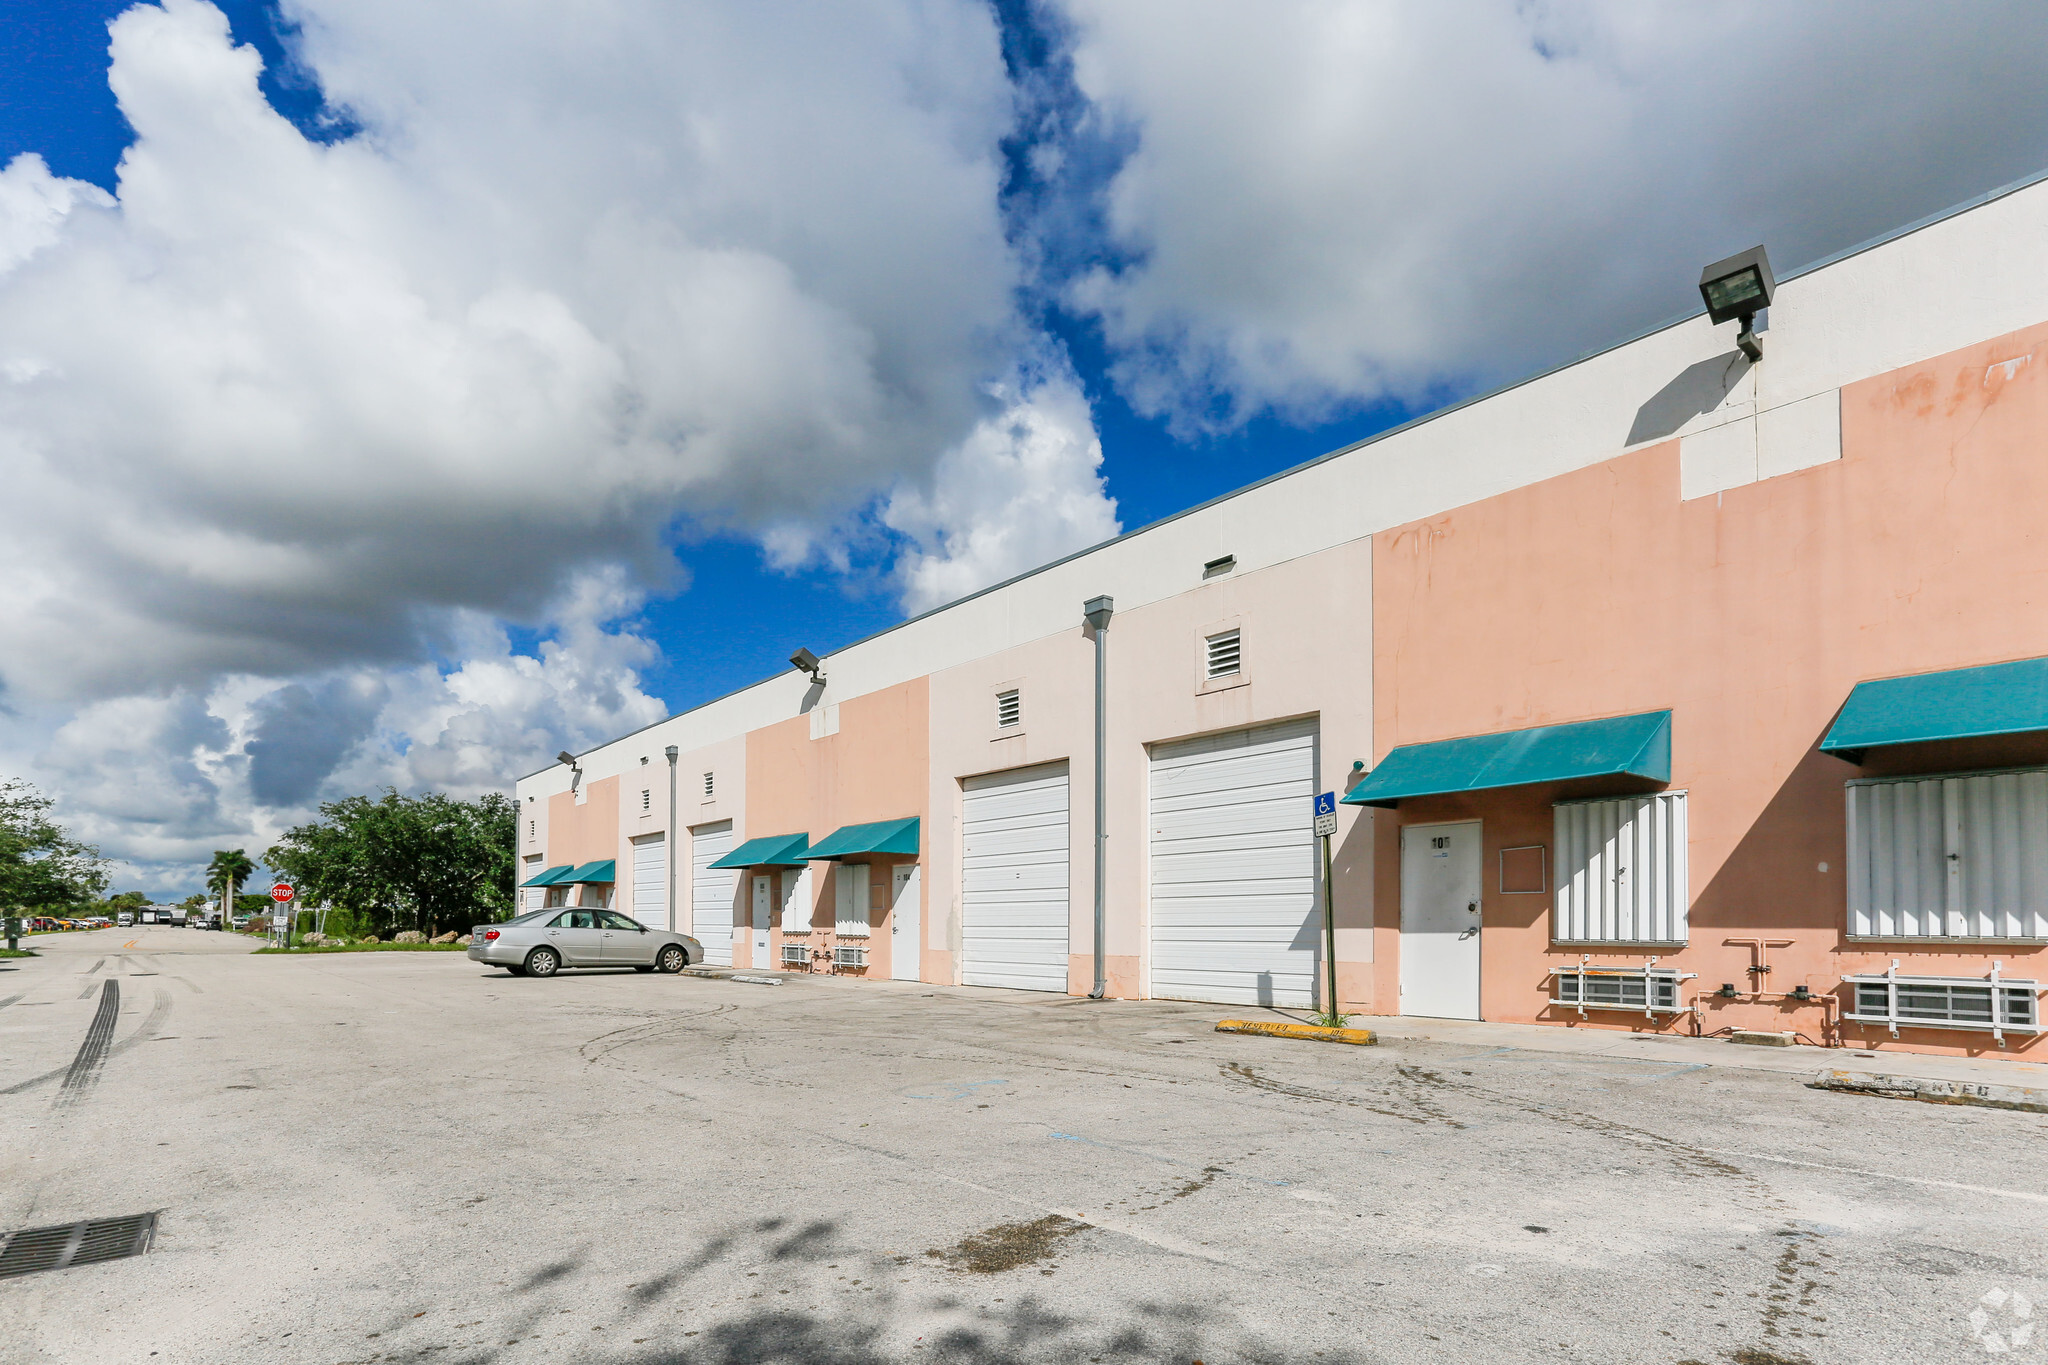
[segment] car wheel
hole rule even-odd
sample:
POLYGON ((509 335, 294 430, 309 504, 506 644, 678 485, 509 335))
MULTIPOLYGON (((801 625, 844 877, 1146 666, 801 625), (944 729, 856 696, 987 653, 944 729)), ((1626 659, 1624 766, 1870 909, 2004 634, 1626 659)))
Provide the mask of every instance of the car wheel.
POLYGON ((555 951, 544 946, 533 950, 528 956, 524 965, 525 974, 536 977, 546 978, 554 975, 559 970, 560 960, 555 951))
POLYGON ((671 944, 661 950, 658 956, 657 965, 661 971, 672 974, 681 972, 687 964, 687 952, 679 945, 671 944))

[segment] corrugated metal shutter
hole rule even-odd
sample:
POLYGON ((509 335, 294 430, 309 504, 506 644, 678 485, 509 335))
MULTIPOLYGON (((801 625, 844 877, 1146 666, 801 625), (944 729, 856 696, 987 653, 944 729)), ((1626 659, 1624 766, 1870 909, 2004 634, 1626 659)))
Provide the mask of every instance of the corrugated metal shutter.
POLYGON ((1848 887, 1851 935, 1872 937, 2001 939, 2048 938, 2048 768, 2019 771, 1925 778, 1860 780, 1847 783, 1848 887))
POLYGON ((970 985, 1066 992, 1068 986, 1071 908, 1070 873, 1070 783, 1065 763, 969 779, 964 785, 962 883, 962 981, 970 985))
POLYGON ((711 868, 709 864, 730 852, 735 846, 731 821, 727 821, 692 829, 692 933, 704 946, 706 963, 730 966, 732 959, 733 905, 738 883, 737 870, 711 868))
POLYGON ((1156 997, 1311 1008, 1318 946, 1319 874, 1313 836, 1313 805, 1318 769, 1318 725, 1308 719, 1155 746, 1150 756, 1150 991, 1156 997))
POLYGON ((517 892, 517 910, 522 913, 542 908, 545 888, 541 887, 525 887, 524 883, 544 870, 544 855, 535 854, 524 856, 520 878, 522 883, 517 892))
POLYGON ((871 918, 871 869, 869 864, 839 863, 834 868, 835 934, 842 938, 866 938, 870 936, 871 918))
POLYGON ((633 839, 632 912, 637 920, 651 928, 666 930, 669 926, 667 900, 667 853, 665 835, 657 834, 633 839))
POLYGON ((1637 797, 1556 803, 1554 810, 1556 873, 1554 942, 1684 943, 1688 938, 1689 870, 1685 792, 1669 792, 1637 797))

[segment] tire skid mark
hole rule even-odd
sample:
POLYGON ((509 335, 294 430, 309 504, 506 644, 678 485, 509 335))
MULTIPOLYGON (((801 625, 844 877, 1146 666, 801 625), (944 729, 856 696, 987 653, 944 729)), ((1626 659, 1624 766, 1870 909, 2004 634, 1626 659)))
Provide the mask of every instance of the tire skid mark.
POLYGON ((97 973, 105 963, 107 959, 105 957, 101 957, 82 973, 82 975, 91 975, 97 973))
MULTIPOLYGON (((1405 1110, 1378 1106, 1365 1098, 1275 1081, 1258 1074, 1248 1064, 1228 1063, 1222 1070, 1225 1079, 1248 1085, 1259 1090, 1324 1103, 1347 1105, 1386 1117, 1423 1125, 1438 1123, 1460 1130, 1468 1126, 1417 1091, 1387 1095, 1388 1099, 1411 1106, 1405 1110)), ((1413 1078, 1402 1069, 1400 1081, 1413 1082, 1413 1078)))
MULTIPOLYGON (((172 1000, 168 991, 158 985, 152 1010, 133 1034, 107 1048, 105 1056, 109 1058, 124 1052, 155 1035, 172 1010, 172 1000)), ((0 1095, 10 1095, 25 1092, 68 1073, 70 1066, 61 1066, 0 1089, 0 1095)))
POLYGON ((120 1007, 119 981, 111 978, 103 982, 100 1003, 76 1055, 63 1077, 56 1100, 57 1106, 64 1107, 80 1102, 89 1095, 105 1062, 117 1021, 120 1007))

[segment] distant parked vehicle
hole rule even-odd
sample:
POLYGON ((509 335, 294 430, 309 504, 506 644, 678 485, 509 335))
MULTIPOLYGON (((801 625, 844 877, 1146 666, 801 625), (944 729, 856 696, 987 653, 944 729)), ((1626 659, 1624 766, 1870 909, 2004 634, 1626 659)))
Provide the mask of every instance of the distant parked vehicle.
POLYGON ((134 923, 134 913, 125 911, 118 914, 117 921, 119 927, 131 927, 134 923))
POLYGON ((673 973, 704 959, 703 945, 693 937, 648 927, 619 912, 589 908, 551 908, 522 915, 506 923, 474 926, 468 956, 472 960, 503 967, 514 975, 549 977, 566 968, 622 968, 673 973))

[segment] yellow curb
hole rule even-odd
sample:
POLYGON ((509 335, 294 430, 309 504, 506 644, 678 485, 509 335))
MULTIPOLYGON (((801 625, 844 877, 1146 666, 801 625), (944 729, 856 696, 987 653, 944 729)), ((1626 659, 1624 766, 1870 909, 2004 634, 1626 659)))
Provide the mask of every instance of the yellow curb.
POLYGON ((1377 1043, 1376 1033, 1366 1029, 1324 1027, 1305 1024, 1231 1019, 1217 1022, 1216 1031, 1301 1039, 1358 1045, 1373 1045, 1377 1043))

